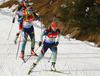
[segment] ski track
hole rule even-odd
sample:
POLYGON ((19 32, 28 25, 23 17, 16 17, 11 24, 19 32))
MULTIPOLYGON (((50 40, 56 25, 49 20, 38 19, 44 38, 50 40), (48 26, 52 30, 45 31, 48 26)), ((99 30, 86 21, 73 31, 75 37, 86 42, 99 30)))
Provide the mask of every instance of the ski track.
MULTIPOLYGON (((37 65, 34 69, 30 76, 47 76, 100 76, 100 48, 96 47, 93 45, 86 42, 79 41, 74 39, 70 39, 67 37, 61 36, 60 43, 58 46, 58 56, 57 60, 56 67, 57 70, 65 73, 70 72, 70 74, 63 74, 51 72, 45 71, 43 70, 50 70, 51 64, 51 59, 49 63, 48 61, 51 54, 51 52, 52 51, 48 50, 44 57, 37 65)), ((15 35, 18 30, 18 24, 16 19, 16 23, 14 23, 10 36, 8 42, 7 40, 8 34, 10 30, 12 23, 11 24, 12 16, 8 16, 2 13, 0 13, 0 21, 0 41, 0 76, 28 76, 30 75, 27 75, 29 69, 33 62, 36 58, 31 57, 26 63, 22 63, 24 62, 19 58, 21 48, 21 44, 20 47, 20 48, 17 59, 16 60, 16 55, 18 44, 15 45, 13 42, 15 35)), ((40 41, 39 40, 41 32, 41 24, 38 22, 34 22, 34 27, 35 31, 36 41, 40 41)), ((26 46, 26 49, 25 54, 30 54, 30 42, 28 42, 26 46)), ((39 53, 41 49, 40 47, 36 52, 39 54, 39 53)), ((36 42, 35 50, 38 46, 38 45, 36 42)), ((22 45, 22 42, 21 43, 22 45)))

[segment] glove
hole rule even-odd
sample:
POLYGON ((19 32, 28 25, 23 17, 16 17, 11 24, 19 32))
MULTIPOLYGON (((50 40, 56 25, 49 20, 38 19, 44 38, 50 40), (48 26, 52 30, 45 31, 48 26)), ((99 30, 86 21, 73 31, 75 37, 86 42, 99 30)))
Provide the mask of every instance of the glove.
POLYGON ((38 46, 39 44, 39 48, 40 47, 42 43, 40 40, 38 46))
POLYGON ((15 21, 15 16, 12 21, 13 24, 15 21))
POLYGON ((20 18, 19 17, 18 22, 22 22, 24 20, 20 18))
POLYGON ((55 45, 58 46, 59 42, 55 42, 55 45))

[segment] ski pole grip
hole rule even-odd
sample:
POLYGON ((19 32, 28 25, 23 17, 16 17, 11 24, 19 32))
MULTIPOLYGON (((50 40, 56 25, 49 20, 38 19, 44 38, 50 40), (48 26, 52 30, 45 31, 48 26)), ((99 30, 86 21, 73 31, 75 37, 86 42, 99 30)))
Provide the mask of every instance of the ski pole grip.
POLYGON ((15 16, 12 21, 13 24, 15 21, 15 16))

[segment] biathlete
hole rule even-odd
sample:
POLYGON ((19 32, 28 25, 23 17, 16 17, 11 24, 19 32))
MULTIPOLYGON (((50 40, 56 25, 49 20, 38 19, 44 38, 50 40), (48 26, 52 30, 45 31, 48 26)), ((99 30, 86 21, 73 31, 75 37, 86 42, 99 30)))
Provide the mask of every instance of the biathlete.
MULTIPOLYGON (((20 18, 25 14, 26 8, 30 6, 28 0, 24 0, 22 5, 21 3, 15 12, 12 22, 13 23, 15 22, 15 18, 18 11, 19 12, 18 15, 18 20, 20 18)), ((16 34, 14 41, 15 45, 16 43, 16 42, 18 38, 21 31, 22 31, 23 25, 22 23, 24 22, 22 21, 20 22, 19 23, 19 30, 16 34)))
POLYGON ((33 25, 34 18, 35 18, 40 21, 40 18, 37 16, 39 15, 37 15, 33 12, 33 8, 32 7, 29 7, 28 6, 27 11, 23 17, 18 20, 19 22, 22 21, 23 21, 23 28, 24 36, 21 50, 21 56, 19 57, 24 58, 24 52, 27 40, 29 34, 31 41, 31 54, 37 56, 37 55, 34 51, 35 46, 34 48, 35 44, 35 37, 33 25))
POLYGON ((55 20, 53 23, 52 21, 50 28, 49 28, 45 30, 44 31, 41 35, 40 39, 41 37, 41 40, 39 42, 39 46, 41 46, 42 42, 43 36, 45 36, 44 43, 43 41, 43 46, 40 52, 39 56, 33 64, 29 70, 29 71, 28 75, 32 70, 43 57, 45 53, 46 53, 48 48, 50 48, 50 50, 51 50, 53 55, 51 67, 51 70, 55 71, 56 70, 55 66, 57 57, 57 46, 59 43, 60 35, 60 31, 57 26, 57 22, 55 20))

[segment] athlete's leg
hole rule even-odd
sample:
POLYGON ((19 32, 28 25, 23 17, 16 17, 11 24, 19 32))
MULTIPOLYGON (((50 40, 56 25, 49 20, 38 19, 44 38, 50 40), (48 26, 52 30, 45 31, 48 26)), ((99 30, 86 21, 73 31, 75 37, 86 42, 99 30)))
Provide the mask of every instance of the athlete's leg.
POLYGON ((44 56, 46 52, 49 47, 49 45, 48 44, 44 42, 43 46, 41 50, 38 58, 36 59, 35 64, 37 64, 44 56))

